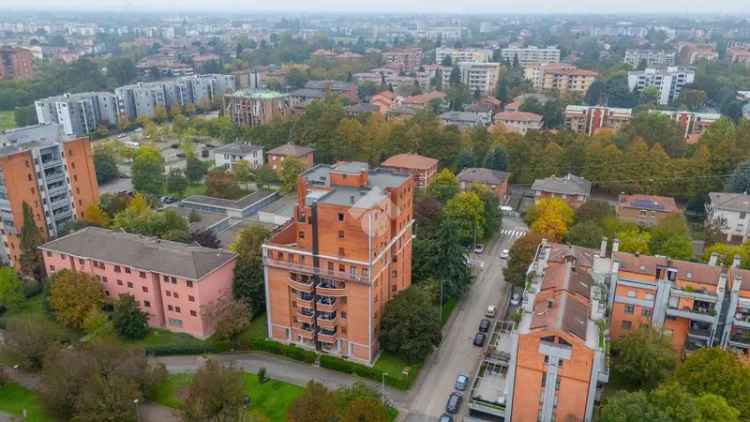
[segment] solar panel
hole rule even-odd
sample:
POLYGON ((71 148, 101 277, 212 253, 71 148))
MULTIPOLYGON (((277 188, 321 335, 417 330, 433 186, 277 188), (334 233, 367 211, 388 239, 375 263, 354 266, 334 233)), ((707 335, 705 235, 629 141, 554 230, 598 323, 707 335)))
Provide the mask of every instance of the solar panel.
POLYGON ((635 200, 631 202, 631 206, 638 208, 646 209, 659 210, 664 210, 664 207, 659 203, 652 200, 635 200))

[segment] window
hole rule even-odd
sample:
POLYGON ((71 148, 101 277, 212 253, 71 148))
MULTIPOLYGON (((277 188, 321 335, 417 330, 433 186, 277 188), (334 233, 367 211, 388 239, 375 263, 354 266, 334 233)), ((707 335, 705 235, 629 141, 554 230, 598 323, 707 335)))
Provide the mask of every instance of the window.
POLYGON ((622 321, 622 325, 621 326, 623 330, 627 331, 631 329, 632 327, 632 322, 630 321, 622 321))
POLYGON ((627 296, 631 298, 635 298, 636 296, 636 292, 634 291, 628 291, 627 294, 627 296))
POLYGON ((334 264, 332 262, 328 262, 328 271, 333 271, 334 269, 334 264))
POLYGON ((81 258, 79 258, 79 263, 80 265, 84 265, 85 264, 85 260, 81 258))
POLYGON ((119 265, 115 265, 114 267, 114 271, 117 273, 120 273, 121 271, 121 267, 119 265))
POLYGON ((167 307, 169 311, 173 311, 173 307, 172 305, 168 305, 167 307))
POLYGON ((345 256, 345 252, 344 248, 339 248, 338 253, 341 256, 345 256))
POLYGON ((180 298, 179 297, 178 293, 176 292, 174 292, 173 297, 176 299, 180 298))
POLYGON ((625 311, 624 309, 625 314, 634 314, 635 310, 635 305, 631 304, 626 304, 625 307, 625 311))
POLYGON ((344 239, 344 231, 339 231, 338 234, 338 239, 344 239))
POLYGON ((170 318, 168 321, 170 325, 181 328, 182 326, 182 320, 170 318))
POLYGON ((188 298, 189 302, 195 302, 195 298, 194 297, 189 295, 188 298))
POLYGON ((142 286, 142 290, 144 293, 148 293, 148 287, 144 286, 142 286))
POLYGON ((338 213, 338 222, 343 222, 344 220, 344 213, 338 213))
POLYGON ((191 310, 190 313, 191 316, 195 317, 197 316, 197 312, 193 310, 191 310))
POLYGON ((185 282, 187 283, 186 284, 188 288, 192 288, 193 286, 193 282, 189 280, 185 282))
POLYGON ((144 307, 150 307, 150 302, 145 300, 144 301, 143 303, 144 307))
POLYGON ((171 277, 172 284, 177 284, 177 280, 176 277, 171 277))
POLYGON ((175 308, 175 312, 177 313, 181 313, 181 310, 179 306, 176 306, 175 308))
POLYGON ((127 287, 129 288, 133 288, 133 283, 131 282, 127 282, 127 287))
POLYGON ((746 212, 740 212, 739 219, 741 219, 741 220, 746 218, 746 212))
POLYGON ((345 272, 346 270, 346 268, 344 264, 339 264, 339 271, 341 272, 345 272))
POLYGON ((116 281, 117 285, 122 286, 123 286, 123 282, 122 280, 118 280, 116 281))
POLYGON ((345 312, 341 312, 341 319, 345 319, 343 320, 347 319, 347 313, 345 312))
POLYGON ((51 265, 49 266, 50 272, 54 272, 55 270, 55 266, 51 265))
POLYGON ((131 273, 131 269, 128 267, 124 267, 124 270, 126 274, 130 274, 131 273))
POLYGON ((398 273, 397 270, 393 270, 392 273, 392 277, 394 278, 398 277, 398 273))
POLYGON ((300 231, 298 234, 299 239, 303 239, 305 238, 305 234, 304 231, 300 231))
POLYGON ((166 296, 171 297, 171 291, 167 290, 165 290, 165 292, 166 296))
POLYGON ((649 308, 642 308, 642 312, 641 313, 643 317, 651 317, 652 313, 652 310, 649 308))
POLYGON ((108 278, 105 276, 101 279, 103 279, 103 282, 106 282, 104 283, 108 282, 108 278))
POLYGON ((139 277, 142 278, 146 278, 146 273, 142 271, 139 272, 139 277))

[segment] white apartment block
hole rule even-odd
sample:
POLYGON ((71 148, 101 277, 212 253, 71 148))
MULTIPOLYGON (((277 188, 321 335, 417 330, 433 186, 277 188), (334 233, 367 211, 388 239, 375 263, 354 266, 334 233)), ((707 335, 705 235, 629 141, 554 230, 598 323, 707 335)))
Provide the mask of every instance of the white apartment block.
POLYGON ((667 105, 678 98, 682 88, 686 85, 694 82, 695 76, 694 70, 682 67, 671 66, 664 68, 648 68, 642 71, 632 71, 628 72, 628 85, 630 91, 639 91, 644 88, 649 87, 655 87, 658 91, 657 103, 661 105, 667 105))
POLYGON ((58 124, 62 126, 65 135, 76 137, 85 136, 94 131, 99 126, 113 126, 117 124, 117 109, 115 96, 107 92, 88 92, 90 93, 67 94, 35 101, 35 108, 38 122, 43 125, 58 124))
POLYGON ((674 51, 639 49, 630 49, 625 52, 624 63, 628 64, 635 69, 639 66, 641 62, 645 60, 647 67, 660 66, 671 66, 675 64, 676 60, 676 52, 674 51))
POLYGON ((513 62, 515 57, 517 57, 520 65, 524 67, 537 64, 560 63, 560 50, 556 47, 551 47, 541 48, 534 46, 530 46, 525 48, 517 47, 509 47, 501 50, 501 56, 504 61, 513 62))
POLYGON ((482 95, 494 95, 499 75, 500 63, 487 63, 463 62, 458 64, 461 76, 462 83, 468 86, 472 94, 478 91, 482 95))
POLYGON ((247 162, 250 168, 257 169, 263 166, 264 162, 263 147, 256 145, 233 143, 216 148, 213 152, 214 162, 215 166, 231 170, 236 162, 241 161, 247 162))
POLYGON ((709 194, 709 200, 706 206, 706 222, 709 223, 721 224, 721 231, 726 237, 727 242, 743 243, 750 239, 750 202, 750 196, 746 193, 739 193, 713 192, 709 194))
POLYGON ((446 57, 451 57, 452 63, 467 62, 471 62, 488 63, 492 58, 493 53, 491 49, 471 48, 458 48, 438 47, 436 50, 436 64, 442 64, 446 57))

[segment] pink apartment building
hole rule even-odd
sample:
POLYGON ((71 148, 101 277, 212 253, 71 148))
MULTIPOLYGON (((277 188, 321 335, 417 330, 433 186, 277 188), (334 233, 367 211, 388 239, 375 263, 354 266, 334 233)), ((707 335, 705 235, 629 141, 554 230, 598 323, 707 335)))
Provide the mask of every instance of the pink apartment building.
POLYGON ((200 247, 132 234, 93 227, 88 227, 47 243, 41 246, 46 269, 49 275, 65 269, 91 274, 101 283, 107 296, 114 299, 123 294, 132 295, 145 313, 149 313, 149 325, 175 332, 183 332, 202 339, 210 337, 215 330, 214 310, 223 300, 231 298, 234 267, 236 263, 236 254, 223 250, 200 247))

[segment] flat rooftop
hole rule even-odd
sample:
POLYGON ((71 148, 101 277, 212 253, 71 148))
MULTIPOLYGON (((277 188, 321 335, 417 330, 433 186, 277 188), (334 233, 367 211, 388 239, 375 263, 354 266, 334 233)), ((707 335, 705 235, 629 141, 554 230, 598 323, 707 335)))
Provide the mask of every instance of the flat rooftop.
POLYGON ((247 208, 268 197, 277 194, 274 192, 262 190, 258 190, 243 197, 235 200, 213 197, 202 195, 192 195, 182 200, 182 203, 200 205, 218 208, 237 210, 242 210, 247 208))

